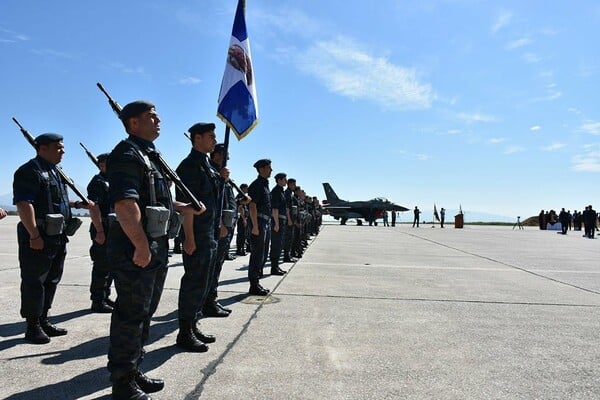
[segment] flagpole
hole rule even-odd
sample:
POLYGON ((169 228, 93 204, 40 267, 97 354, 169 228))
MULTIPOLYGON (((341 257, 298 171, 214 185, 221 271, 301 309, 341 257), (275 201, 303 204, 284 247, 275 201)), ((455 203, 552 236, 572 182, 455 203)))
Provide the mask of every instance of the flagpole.
MULTIPOLYGON (((225 180, 221 177, 219 188, 219 202, 220 206, 219 211, 219 216, 217 224, 217 233, 218 237, 216 238, 217 242, 220 238, 220 230, 221 226, 222 214, 224 206, 224 192, 225 180)), ((223 159, 221 169, 225 168, 227 165, 228 154, 228 150, 230 134, 230 127, 226 124, 224 139, 224 148, 223 159)))

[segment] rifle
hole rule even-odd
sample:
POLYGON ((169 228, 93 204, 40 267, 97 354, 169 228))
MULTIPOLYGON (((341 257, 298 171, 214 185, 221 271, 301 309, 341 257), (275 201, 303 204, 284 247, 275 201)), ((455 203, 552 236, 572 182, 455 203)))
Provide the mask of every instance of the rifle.
POLYGON ((115 101, 112 98, 100 83, 97 83, 97 86, 107 98, 110 106, 114 113, 119 117, 122 109, 122 107, 115 101))
MULTIPOLYGON (((231 185, 237 192, 238 194, 243 195, 246 199, 250 199, 248 194, 243 192, 235 182, 231 179, 228 180, 228 181, 231 185)), ((190 140, 191 140, 191 138, 186 131, 185 133, 184 131, 184 136, 190 140)))
MULTIPOLYGON (((161 154, 156 151, 149 154, 148 155, 153 161, 157 163, 159 167, 162 171, 189 200, 193 208, 198 211, 202 210, 201 204, 189 189, 185 185, 174 170, 170 168, 166 162, 162 157, 161 154)), ((107 98, 110 106, 117 116, 119 118, 122 108, 116 101, 114 101, 107 91, 103 87, 100 83, 96 83, 98 87, 107 98)))
MULTIPOLYGON (((80 198, 85 205, 89 205, 89 201, 79 190, 75 185, 74 181, 65 173, 59 165, 55 165, 56 169, 62 181, 80 198)), ((13 117, 12 119, 16 124, 27 141, 35 148, 35 140, 31 134, 13 117)))
POLYGON ((80 142, 80 146, 83 148, 86 153, 88 157, 93 163, 96 167, 100 168, 99 166, 99 162, 96 156, 95 156, 88 150, 84 144, 80 142))

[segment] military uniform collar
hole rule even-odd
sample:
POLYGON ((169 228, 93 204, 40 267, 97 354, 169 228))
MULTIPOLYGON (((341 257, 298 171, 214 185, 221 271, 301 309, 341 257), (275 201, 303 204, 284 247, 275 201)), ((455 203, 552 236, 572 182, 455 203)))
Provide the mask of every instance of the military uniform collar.
POLYGON ((153 151, 155 150, 155 146, 153 142, 146 140, 134 135, 129 135, 128 139, 134 142, 142 148, 146 150, 149 150, 153 151))
POLYGON ((56 165, 51 163, 39 155, 38 154, 35 158, 39 164, 43 168, 48 170, 53 169, 57 166, 56 165))

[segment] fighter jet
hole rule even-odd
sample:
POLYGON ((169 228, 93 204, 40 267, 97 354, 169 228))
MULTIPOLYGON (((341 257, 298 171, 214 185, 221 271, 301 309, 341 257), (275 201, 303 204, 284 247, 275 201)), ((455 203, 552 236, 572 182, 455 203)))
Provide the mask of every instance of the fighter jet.
POLYGON ((329 183, 323 183, 326 198, 323 202, 323 206, 326 211, 337 220, 340 220, 340 225, 345 225, 348 219, 356 219, 358 225, 362 224, 361 217, 370 223, 376 223, 375 220, 383 217, 383 211, 408 211, 408 208, 396 204, 391 202, 385 198, 379 197, 366 201, 351 201, 341 200, 334 191, 329 183))

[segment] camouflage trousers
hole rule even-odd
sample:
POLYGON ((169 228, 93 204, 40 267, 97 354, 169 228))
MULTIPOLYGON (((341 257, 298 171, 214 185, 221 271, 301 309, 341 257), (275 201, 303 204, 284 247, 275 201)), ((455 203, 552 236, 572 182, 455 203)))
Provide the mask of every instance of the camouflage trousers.
POLYGON ((107 252, 106 243, 101 245, 92 240, 92 245, 89 250, 90 256, 93 264, 92 265, 90 289, 90 300, 95 301, 104 301, 110 296, 110 288, 112 281, 109 264, 107 258, 107 252))
POLYGON ((214 275, 215 257, 217 243, 211 235, 205 235, 201 236, 197 234, 195 236, 197 249, 192 255, 188 255, 183 251, 184 274, 181 279, 178 304, 179 316, 179 320, 195 321, 198 317, 207 297, 210 283, 214 275))
POLYGON ((34 250, 30 248, 29 236, 23 225, 19 222, 17 231, 18 237, 18 254, 21 277, 21 304, 20 313, 23 318, 38 318, 51 308, 58 284, 62 277, 66 252, 66 241, 60 240, 56 242, 49 240, 44 236, 45 244, 43 250, 34 250))
POLYGON ((140 268, 135 266, 130 259, 111 260, 111 273, 113 277, 117 296, 116 304, 111 317, 110 338, 110 345, 108 355, 108 367, 113 381, 137 369, 142 353, 142 348, 149 336, 150 321, 159 303, 167 273, 167 258, 168 242, 165 236, 160 242, 153 259, 153 266, 149 268, 140 268))

